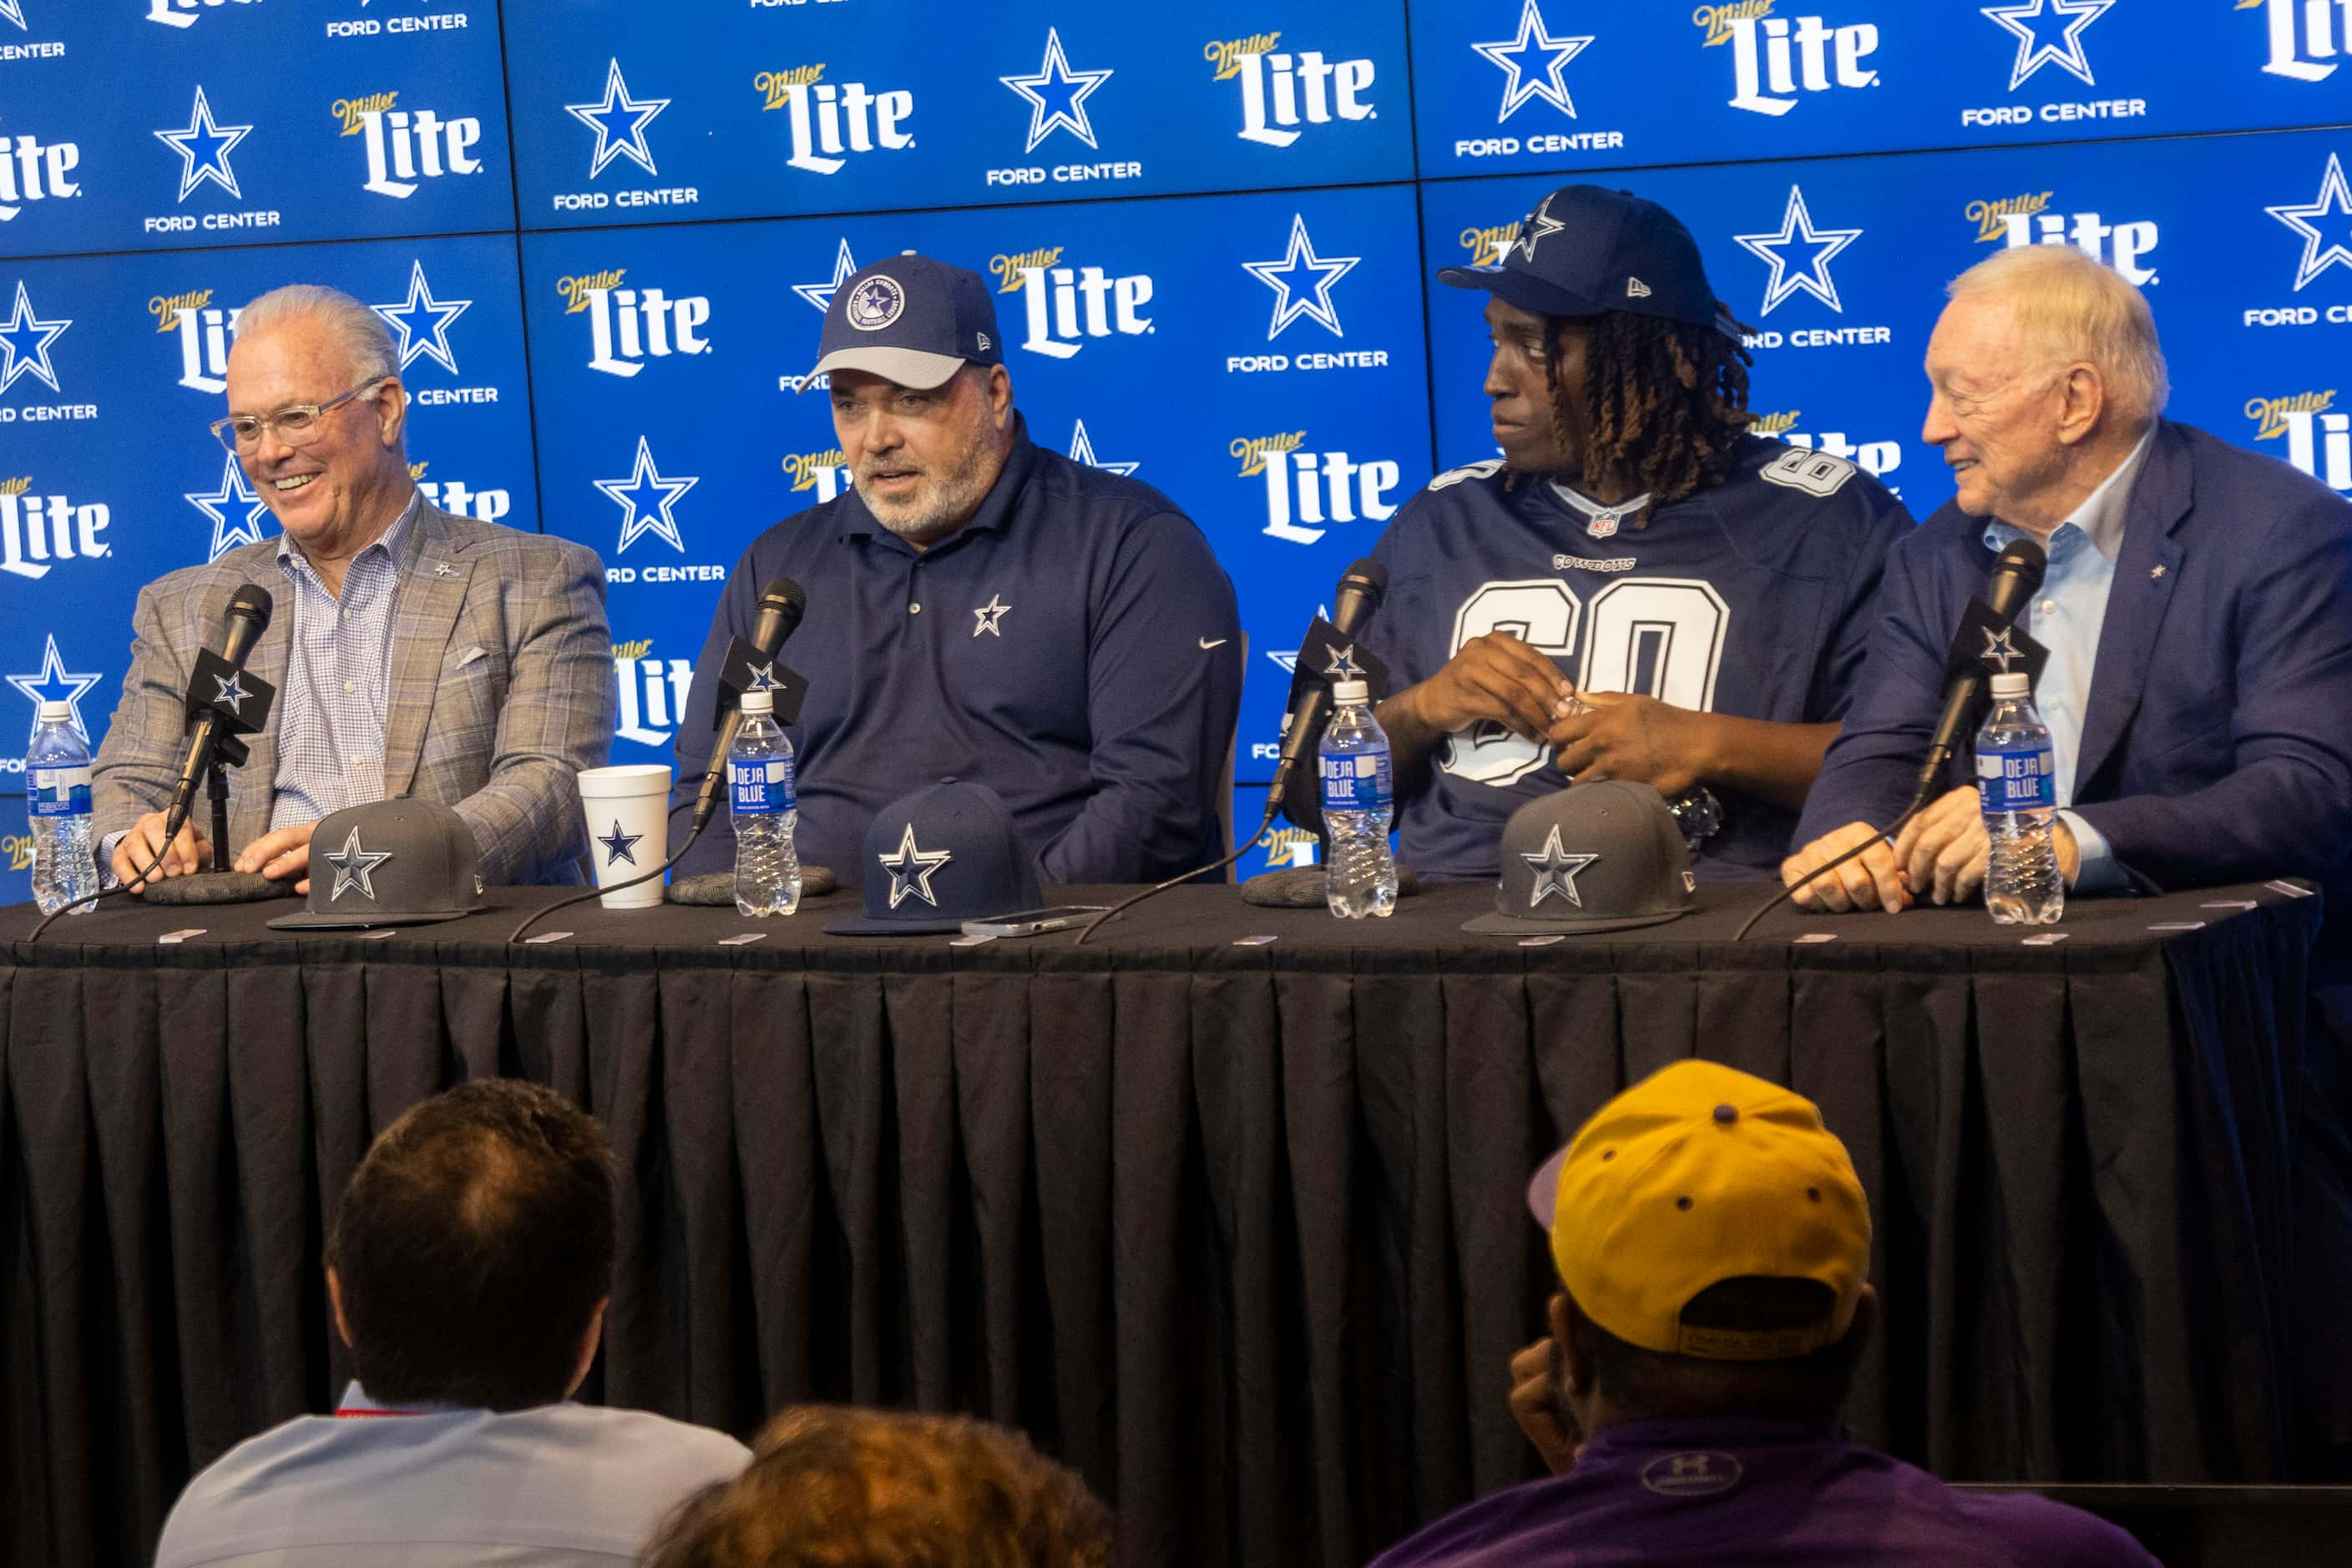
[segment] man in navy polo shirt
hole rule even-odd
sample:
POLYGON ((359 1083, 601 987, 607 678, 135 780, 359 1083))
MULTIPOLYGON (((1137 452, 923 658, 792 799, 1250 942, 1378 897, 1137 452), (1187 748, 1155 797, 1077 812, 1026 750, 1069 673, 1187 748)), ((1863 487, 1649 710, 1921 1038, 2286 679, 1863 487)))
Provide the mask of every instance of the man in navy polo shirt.
MULTIPOLYGON (((1235 722, 1241 676, 1240 633, 1233 588, 1201 532, 1167 497, 1135 480, 1079 464, 1033 445, 1015 408, 991 295, 978 274, 909 253, 864 268, 835 292, 812 378, 827 377, 835 425, 853 489, 763 531, 735 566, 702 654, 677 742, 679 788, 690 799, 708 763, 719 678, 730 638, 751 638, 761 585, 782 574, 804 586, 807 612, 785 655, 810 687, 792 737, 799 757, 799 853, 856 882, 878 873, 859 859, 867 825, 884 805, 948 775, 987 784, 1005 800, 1045 882, 1138 882, 1161 879, 1223 858, 1217 793, 1235 722)), ((722 817, 687 857, 681 874, 732 865, 732 828, 722 817)))
POLYGON ((1666 1068, 1608 1102, 1532 1182, 1528 1195, 1565 1289, 1551 1299, 1548 1377, 1514 1392, 1513 1407, 1557 1475, 1496 1492, 1432 1524, 1375 1562, 1374 1568, 1470 1568, 1474 1565, 1801 1563, 1821 1568, 1890 1564, 2066 1564, 2073 1568, 2152 1568, 2154 1560, 2118 1528, 2041 1498, 1961 1493, 1916 1468, 1842 1439, 1841 1415, 1859 1352, 1875 1323, 1868 1205, 1846 1150, 1806 1099, 1722 1065, 1688 1059, 1666 1068))

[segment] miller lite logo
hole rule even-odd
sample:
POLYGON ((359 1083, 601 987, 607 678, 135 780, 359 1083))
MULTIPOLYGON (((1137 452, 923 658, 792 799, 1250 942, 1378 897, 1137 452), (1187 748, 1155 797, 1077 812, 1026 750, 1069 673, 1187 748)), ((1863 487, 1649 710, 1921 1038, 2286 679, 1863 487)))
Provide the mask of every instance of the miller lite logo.
POLYGON ((2070 244, 2094 260, 2108 266, 2137 288, 2158 281, 2156 269, 2141 264, 2159 242, 2158 226, 2152 221, 2108 223, 2096 212, 2049 212, 2053 193, 2044 191, 1992 201, 1973 201, 1964 209, 1967 220, 1977 225, 1977 243, 2000 243, 2009 248, 2035 245, 2062 246, 2070 244))
POLYGON ((1153 300, 1154 279, 1146 274, 1114 277, 1098 266, 1062 266, 1063 247, 997 255, 989 263, 1001 292, 1023 294, 1024 331, 1022 348, 1056 359, 1072 359, 1089 339, 1146 334, 1153 331, 1153 321, 1142 309, 1153 300))
POLYGON ((711 344, 699 331, 710 320, 710 300, 698 296, 670 298, 659 287, 623 287, 625 268, 558 279, 558 289, 569 314, 585 314, 593 341, 589 368, 623 378, 634 378, 646 368, 646 360, 707 353, 711 344))
POLYGON ((847 460, 840 448, 829 450, 791 454, 782 459, 781 467, 791 480, 793 493, 814 490, 817 504, 835 500, 841 492, 847 460))
POLYGON ((342 137, 363 137, 368 176, 363 190, 396 200, 413 196, 423 180, 478 174, 484 165, 472 151, 481 142, 481 121, 473 117, 446 118, 431 108, 409 110, 397 107, 397 90, 336 100, 330 105, 330 114, 340 125, 342 137))
POLYGON ((226 393, 226 363, 240 310, 215 307, 213 289, 204 289, 152 298, 146 304, 159 335, 175 335, 181 362, 177 385, 200 394, 217 395, 226 393))
POLYGON ((185 29, 194 25, 199 12, 216 9, 230 4, 244 5, 256 4, 258 0, 149 0, 144 19, 178 29, 185 29))
POLYGON ((100 537, 110 523, 110 510, 103 502, 75 505, 68 495, 33 495, 30 476, 0 479, 0 571, 33 582, 47 577, 56 563, 78 559, 96 559, 110 553, 108 542, 100 537))
POLYGON ((2317 83, 2334 75, 2345 53, 2352 52, 2352 0, 2236 0, 2238 11, 2259 9, 2265 13, 2267 57, 2263 68, 2265 73, 2301 82, 2317 83))
POLYGON ((682 658, 663 658, 655 653, 652 639, 638 639, 611 644, 620 704, 614 738, 650 747, 667 747, 686 710, 694 671, 693 660, 682 658))
POLYGON ((1279 31, 1206 43, 1202 56, 1213 70, 1213 81, 1238 80, 1244 121, 1238 138, 1275 148, 1288 148, 1299 139, 1301 126, 1375 119, 1376 108, 1364 95, 1373 85, 1376 67, 1370 58, 1331 61, 1317 49, 1282 48, 1279 31))
POLYGON ((511 511, 511 492, 505 489, 476 489, 458 479, 427 479, 429 463, 420 462, 409 465, 411 476, 426 500, 450 513, 486 522, 498 522, 511 511))
POLYGON ((80 163, 80 150, 76 142, 45 142, 37 134, 21 133, 12 136, 0 133, 0 223, 15 220, 26 204, 51 198, 70 198, 81 195, 81 184, 67 177, 80 163))
POLYGON ((1326 525, 1365 521, 1385 522, 1398 509, 1388 498, 1401 482, 1401 465, 1390 460, 1356 461, 1343 449, 1320 452, 1307 449, 1305 430, 1251 437, 1235 437, 1229 445, 1229 453, 1241 462, 1237 478, 1261 478, 1265 490, 1267 520, 1264 533, 1291 542, 1312 545, 1327 532, 1326 525))
POLYGON ((1832 27, 1822 16, 1779 16, 1774 14, 1778 0, 1738 0, 1731 4, 1698 6, 1692 22, 1707 32, 1702 47, 1730 47, 1734 59, 1735 94, 1728 101, 1732 107, 1772 117, 1784 116, 1798 105, 1799 94, 1876 86, 1879 73, 1861 63, 1879 47, 1878 28, 1867 22, 1832 27))
POLYGON ((2335 489, 2352 494, 2352 415, 2334 411, 2335 389, 2270 398, 2251 398, 2244 406, 2244 415, 2257 425, 2255 440, 2271 440, 2285 437, 2287 461, 2335 489))
POLYGON ((902 89, 873 92, 864 82, 829 83, 823 80, 825 65, 820 63, 757 73, 752 85, 763 97, 763 111, 785 111, 793 153, 786 161, 789 167, 821 175, 838 174, 849 154, 909 149, 915 145, 913 135, 902 128, 915 110, 913 93, 902 89))
POLYGON ((1522 224, 1515 222, 1490 227, 1466 227, 1457 236, 1458 242, 1469 255, 1468 266, 1498 266, 1517 242, 1522 224))

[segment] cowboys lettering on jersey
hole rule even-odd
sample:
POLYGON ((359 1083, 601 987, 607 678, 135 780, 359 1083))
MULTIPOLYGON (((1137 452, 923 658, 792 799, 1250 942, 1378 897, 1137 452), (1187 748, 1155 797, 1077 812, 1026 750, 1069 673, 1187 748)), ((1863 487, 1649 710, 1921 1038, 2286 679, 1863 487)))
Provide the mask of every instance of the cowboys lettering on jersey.
POLYGON ((1485 384, 1501 458, 1442 475, 1399 513, 1373 553, 1390 572, 1390 595, 1364 640, 1386 659, 1400 688, 1378 710, 1396 758, 1403 859, 1434 880, 1493 878, 1502 828, 1515 808, 1574 779, 1632 778, 1673 799, 1706 789, 1720 799, 1725 822, 1694 857, 1700 876, 1761 879, 1776 870, 1859 665, 1885 552, 1911 522, 1891 494, 1843 460, 1748 435, 1742 331, 1722 312, 1689 233, 1668 211, 1628 194, 1579 184, 1547 195, 1498 266, 1445 268, 1440 281, 1489 293, 1484 315, 1494 349, 1485 384))

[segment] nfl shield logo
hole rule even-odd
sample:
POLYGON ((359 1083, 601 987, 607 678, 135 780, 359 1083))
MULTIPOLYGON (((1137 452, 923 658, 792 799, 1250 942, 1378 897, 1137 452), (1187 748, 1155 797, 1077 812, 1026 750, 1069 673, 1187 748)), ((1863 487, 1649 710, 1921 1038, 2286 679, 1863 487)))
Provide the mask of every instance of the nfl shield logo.
POLYGON ((1621 521, 1621 514, 1614 511, 1603 511, 1593 514, 1589 520, 1587 531, 1590 536, 1595 539, 1606 539, 1612 536, 1618 531, 1621 521))

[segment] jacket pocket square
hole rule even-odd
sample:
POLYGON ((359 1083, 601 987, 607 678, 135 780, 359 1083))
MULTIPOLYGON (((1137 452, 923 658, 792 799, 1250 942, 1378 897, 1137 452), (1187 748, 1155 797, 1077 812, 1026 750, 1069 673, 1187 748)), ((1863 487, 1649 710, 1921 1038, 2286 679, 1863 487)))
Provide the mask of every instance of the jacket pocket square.
POLYGON ((479 645, 474 645, 459 655, 449 667, 452 671, 462 669, 486 658, 487 650, 479 645))

